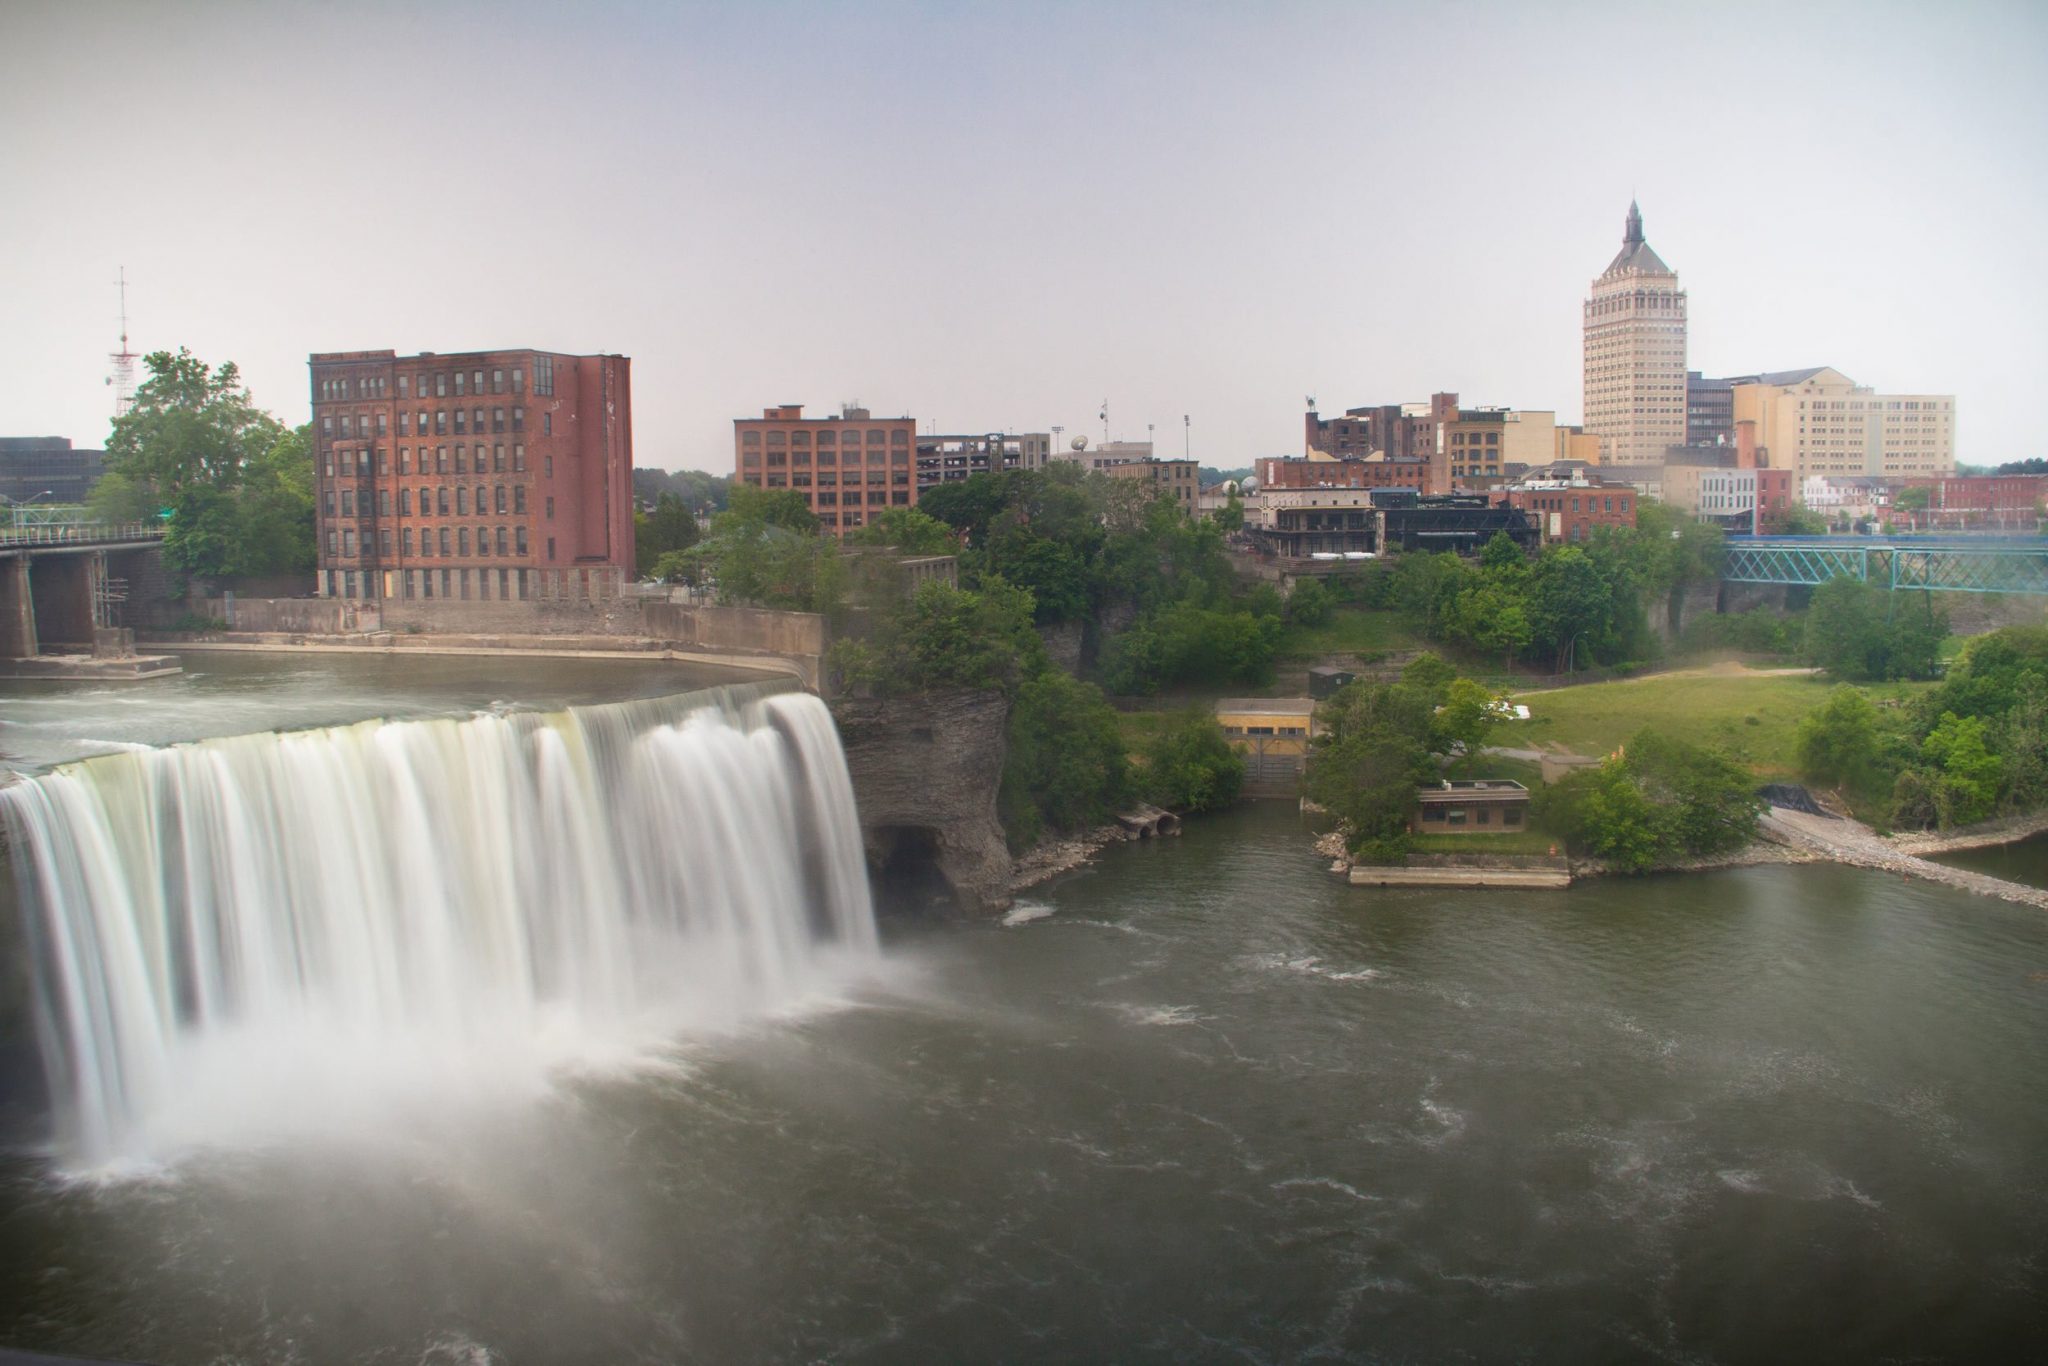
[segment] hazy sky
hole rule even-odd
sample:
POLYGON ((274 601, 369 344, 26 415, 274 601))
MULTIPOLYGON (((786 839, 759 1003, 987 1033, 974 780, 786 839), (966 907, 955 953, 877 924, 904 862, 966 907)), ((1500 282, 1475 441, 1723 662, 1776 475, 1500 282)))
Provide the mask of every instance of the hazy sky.
POLYGON ((1714 374, 1830 363, 1866 385, 1959 395, 1959 458, 1979 463, 2044 454, 2039 394, 2048 371, 2048 135, 2048 5, 1870 4, 980 4, 141 4, 0 0, 0 432, 105 440, 118 265, 129 273, 132 344, 239 361, 258 402, 292 423, 307 416, 307 352, 363 348, 452 351, 521 345, 633 357, 638 464, 730 470, 731 419, 786 400, 824 411, 852 398, 944 431, 1065 429, 1098 438, 1105 396, 1113 435, 1180 452, 1185 412, 1198 458, 1222 467, 1300 448, 1303 395, 1331 410, 1455 390, 1468 402, 1580 412, 1580 301, 1617 248, 1630 195, 1691 296, 1690 365, 1714 374))

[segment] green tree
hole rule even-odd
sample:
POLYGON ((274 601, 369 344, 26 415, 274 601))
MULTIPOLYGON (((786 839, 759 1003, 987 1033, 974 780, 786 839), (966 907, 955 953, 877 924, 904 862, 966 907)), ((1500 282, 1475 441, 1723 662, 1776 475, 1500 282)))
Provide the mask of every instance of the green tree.
POLYGON ((1241 531, 1244 524, 1244 507, 1241 497, 1233 491, 1228 497, 1224 507, 1212 514, 1213 519, 1220 528, 1228 534, 1241 531))
POLYGON ((1535 798, 1536 818, 1562 834, 1573 849, 1605 860, 1622 872, 1642 872, 1670 859, 1727 852, 1753 840, 1762 805, 1746 772, 1723 756, 1646 728, 1595 769, 1583 770, 1545 789, 1535 798))
POLYGON ((1230 744, 1215 716, 1207 710, 1195 709, 1181 714, 1152 736, 1144 747, 1143 792, 1149 800, 1179 811, 1216 810, 1237 800, 1247 771, 1244 756, 1230 744))
POLYGON ((1048 669, 1024 680, 1017 689, 1008 727, 1008 751, 999 791, 999 810, 1014 848, 1034 842, 1043 826, 1065 832, 1100 823, 1126 803, 1132 790, 1129 765, 1116 715, 1094 685, 1075 680, 1061 671, 1048 669))
POLYGON ((1823 705, 1807 715, 1800 723, 1796 735, 1797 758, 1802 775, 1826 785, 1863 790, 1877 779, 1881 745, 1877 710, 1863 690, 1845 684, 1833 688, 1823 705))
POLYGON ((1293 624, 1306 627, 1316 627, 1328 622, 1334 612, 1334 600, 1329 590, 1318 580, 1311 578, 1298 579, 1287 598, 1285 609, 1286 619, 1293 624))
POLYGON ((954 554, 959 548, 955 533, 950 526, 919 508, 891 507, 875 514, 865 526, 848 538, 858 544, 889 547, 906 556, 928 556, 954 554))
POLYGON ((1959 717, 1946 712, 1922 743, 1921 753, 1938 774, 1933 786, 1937 816, 1943 828, 1989 819, 1996 809, 2004 776, 2003 761, 1989 750, 1985 723, 1978 717, 1959 717))
POLYGON ((1826 518, 1800 504, 1786 502, 1766 508, 1759 517, 1759 529, 1764 535, 1785 536, 1815 536, 1827 534, 1828 529, 1826 518))
POLYGON ((1917 599, 1849 578, 1834 578, 1816 587, 1806 616, 1805 645, 1809 658, 1832 674, 1847 681, 1887 680, 1930 677, 1938 667, 1940 644, 1947 634, 1946 616, 1934 610, 1925 592, 1917 599))
MULTIPOLYGON (((687 550, 698 542, 700 533, 695 517, 681 496, 672 492, 664 492, 658 495, 654 509, 646 514, 635 510, 635 542, 637 571, 641 577, 658 576, 656 566, 668 555, 687 550)), ((670 560, 672 566, 682 561, 670 560)))
POLYGON ((255 407, 234 363, 228 362, 212 370, 183 347, 175 353, 160 350, 143 358, 148 377, 138 388, 128 411, 115 420, 107 444, 106 467, 162 506, 172 506, 188 488, 199 486, 228 490, 240 482, 245 470, 272 448, 287 431, 273 416, 255 407))
POLYGON ((770 490, 737 483, 730 488, 727 511, 714 521, 714 528, 728 519, 735 523, 756 523, 785 530, 800 535, 815 535, 821 526, 802 492, 793 489, 770 490))

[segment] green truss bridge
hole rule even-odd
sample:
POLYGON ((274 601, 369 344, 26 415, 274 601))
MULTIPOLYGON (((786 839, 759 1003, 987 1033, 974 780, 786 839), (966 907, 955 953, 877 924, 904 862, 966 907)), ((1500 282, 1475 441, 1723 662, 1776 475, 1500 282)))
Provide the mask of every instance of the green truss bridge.
POLYGON ((1834 578, 1853 578, 1887 588, 1956 592, 2048 594, 2048 538, 1883 537, 1845 536, 1770 537, 1730 536, 1722 578, 1724 582, 1812 586, 1834 578))

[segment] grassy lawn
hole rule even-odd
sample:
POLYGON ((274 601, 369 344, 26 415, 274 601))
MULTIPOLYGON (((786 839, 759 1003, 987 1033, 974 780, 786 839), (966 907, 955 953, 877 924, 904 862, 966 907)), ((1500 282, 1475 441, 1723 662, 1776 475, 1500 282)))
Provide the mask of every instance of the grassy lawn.
POLYGON ((1374 654, 1393 651, 1428 648, 1428 644, 1394 613, 1340 604, 1327 622, 1315 627, 1287 626, 1276 650, 1281 658, 1303 659, 1335 654, 1374 654))
MULTIPOLYGON (((1573 754, 1606 755, 1645 725, 1693 743, 1719 747, 1760 775, 1792 775, 1798 721, 1823 701, 1833 684, 1820 676, 1763 676, 1727 673, 1707 675, 1655 676, 1638 680, 1579 686, 1524 696, 1532 719, 1499 727, 1489 738, 1490 744, 1508 747, 1555 747, 1573 754)), ((1922 683, 1868 685, 1873 699, 1908 699, 1933 685, 1922 683)))

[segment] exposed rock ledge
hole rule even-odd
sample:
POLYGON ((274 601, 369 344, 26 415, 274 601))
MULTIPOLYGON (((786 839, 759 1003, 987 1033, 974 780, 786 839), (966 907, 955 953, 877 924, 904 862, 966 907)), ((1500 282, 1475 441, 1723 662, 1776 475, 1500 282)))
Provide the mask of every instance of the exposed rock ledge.
POLYGON ((943 878, 955 909, 967 914, 986 914, 1009 905, 1011 862, 997 813, 997 795, 1006 754, 1007 699, 995 692, 956 692, 895 699, 844 699, 831 703, 852 781, 870 864, 885 876, 926 863, 943 878))

